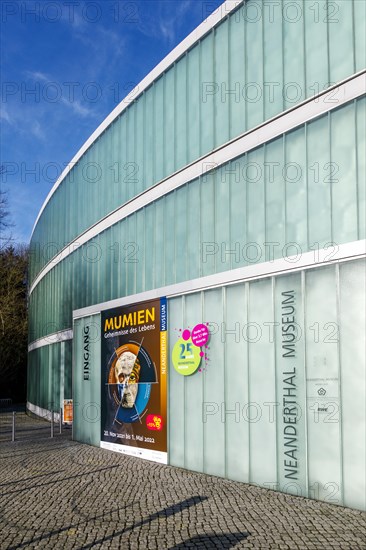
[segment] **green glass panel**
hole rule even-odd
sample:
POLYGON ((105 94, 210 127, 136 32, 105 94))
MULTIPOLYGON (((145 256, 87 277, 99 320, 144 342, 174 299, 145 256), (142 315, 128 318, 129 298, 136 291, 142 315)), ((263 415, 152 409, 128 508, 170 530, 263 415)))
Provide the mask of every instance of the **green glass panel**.
POLYGON ((155 180, 159 181, 163 178, 165 173, 164 158, 164 133, 165 129, 164 96, 164 86, 165 78, 160 78, 154 85, 154 131, 155 129, 154 143, 155 180))
POLYGON ((145 123, 144 146, 145 155, 144 162, 146 178, 145 183, 146 188, 150 187, 155 182, 154 163, 154 138, 155 140, 154 131, 154 114, 153 91, 154 86, 151 86, 144 95, 145 99, 145 123))
POLYGON ((331 233, 331 198, 330 187, 328 179, 330 164, 330 155, 329 126, 328 117, 324 116, 309 124, 307 128, 307 147, 308 159, 307 163, 308 177, 308 222, 309 248, 312 249, 322 248, 332 240, 331 233))
POLYGON ((145 105, 143 98, 134 104, 134 108, 136 112, 135 131, 135 161, 136 165, 135 168, 136 172, 135 179, 136 179, 135 186, 135 192, 137 196, 141 192, 148 186, 145 180, 146 176, 144 162, 144 121, 145 113, 144 109, 145 105))
POLYGON ((200 201, 200 187, 196 181, 187 184, 187 243, 186 247, 187 269, 187 279, 193 279, 198 278, 200 273, 201 253, 200 219, 200 211, 199 207, 200 201))
POLYGON ((174 230, 175 236, 175 256, 173 260, 176 270, 176 282, 187 280, 187 211, 188 207, 187 198, 187 186, 185 185, 179 189, 179 191, 175 193, 175 226, 174 230))
POLYGON ((163 107, 164 113, 164 117, 157 121, 158 127, 162 128, 162 120, 164 124, 164 143, 163 147, 164 155, 164 177, 174 172, 176 167, 175 156, 175 114, 176 110, 175 93, 176 95, 175 86, 175 65, 165 74, 164 83, 164 102, 163 107))
POLYGON ((249 424, 250 476, 249 481, 263 485, 265 483, 272 483, 277 481, 277 467, 276 460, 267 460, 267 456, 276 456, 276 424, 271 421, 270 412, 271 404, 276 403, 275 364, 274 346, 270 341, 269 327, 265 325, 273 316, 272 282, 268 279, 262 281, 250 283, 248 301, 248 324, 242 328, 243 336, 248 341, 249 383, 249 400, 243 416, 249 424), (265 447, 266 452, 262 453, 265 447))
POLYGON ((305 129, 301 128, 286 135, 285 140, 285 163, 283 168, 283 172, 285 181, 286 203, 286 239, 287 243, 295 243, 290 247, 289 245, 287 255, 295 255, 300 254, 308 249, 307 234, 307 184, 306 142, 305 129))
POLYGON ((300 496, 307 496, 307 469, 306 398, 306 374, 303 293, 301 274, 294 274, 276 278, 274 286, 275 321, 274 338, 276 354, 276 404, 277 452, 277 470, 278 488, 282 491, 300 496))
POLYGON ((336 278, 334 266, 310 271, 305 277, 306 283, 305 291, 306 301, 306 355, 307 377, 307 419, 308 441, 308 465, 309 495, 341 505, 341 450, 340 427, 341 418, 340 413, 339 346, 338 319, 337 314, 336 278))
POLYGON ((250 265, 264 261, 265 223, 265 195, 264 158, 264 151, 263 147, 250 152, 246 157, 248 163, 243 167, 243 171, 247 192, 246 216, 247 224, 247 246, 244 251, 244 259, 245 263, 250 265))
POLYGON ((175 265, 173 260, 175 257, 175 240, 174 236, 175 222, 175 193, 171 193, 164 197, 165 209, 164 232, 165 242, 164 246, 165 254, 165 284, 169 285, 175 283, 175 272, 176 274, 175 265))
MULTIPOLYGON (((204 472, 212 475, 225 476, 226 467, 225 460, 225 425, 221 420, 219 412, 220 405, 224 402, 224 386, 223 382, 225 377, 224 360, 224 348, 221 341, 219 329, 212 337, 211 335, 209 347, 210 360, 204 375, 204 382, 203 405, 207 412, 216 410, 216 414, 207 414, 204 423, 204 472)), ((223 314, 222 289, 205 291, 204 300, 204 319, 211 324, 211 329, 215 328, 220 329, 223 318, 223 314)))
MULTIPOLYGON (((136 213, 136 226, 138 230, 137 232, 136 245, 136 256, 137 260, 136 271, 136 292, 142 292, 145 288, 145 278, 143 266, 144 259, 146 252, 145 248, 144 233, 144 210, 141 210, 136 213)), ((166 200, 163 197, 162 201, 166 200)))
POLYGON ((135 140, 135 121, 136 109, 134 104, 132 104, 127 111, 127 118, 125 143, 126 145, 126 174, 124 186, 126 190, 126 195, 125 202, 132 196, 136 196, 136 188, 138 180, 138 169, 135 156, 136 151, 135 140))
POLYGON ((283 92, 284 90, 284 61, 282 51, 278 48, 272 47, 275 39, 282 48, 283 42, 283 27, 284 21, 280 10, 275 9, 271 12, 266 10, 263 20, 263 34, 264 38, 263 49, 263 61, 264 85, 262 90, 264 105, 264 115, 266 119, 273 117, 283 108, 284 104, 283 92))
POLYGON ((116 152, 116 158, 118 162, 120 161, 119 171, 120 173, 120 181, 118 197, 119 197, 119 205, 123 204, 131 197, 131 192, 134 188, 134 178, 135 180, 133 158, 129 158, 129 137, 128 126, 132 125, 128 123, 131 118, 131 106, 128 106, 125 116, 120 118, 119 131, 119 137, 118 148, 116 152))
POLYGON ((214 32, 212 31, 200 42, 200 128, 201 140, 200 151, 201 155, 206 154, 214 148, 215 140, 215 95, 217 92, 217 87, 214 74, 214 32))
POLYGON ((328 37, 328 25, 326 15, 326 1, 316 3, 304 2, 305 30, 305 58, 306 80, 306 90, 309 97, 317 94, 322 90, 326 88, 329 82, 328 37))
POLYGON ((65 356, 64 379, 64 399, 72 399, 72 341, 70 340, 65 342, 65 356))
POLYGON ((243 173, 243 169, 246 164, 246 155, 243 156, 228 163, 228 176, 230 183, 228 187, 228 192, 230 195, 230 214, 229 218, 230 226, 230 232, 232 244, 235 254, 232 258, 232 264, 233 268, 237 268, 241 267, 245 264, 245 260, 243 254, 247 240, 247 187, 243 173))
POLYGON ((215 183, 215 210, 214 214, 215 218, 215 232, 216 250, 219 249, 216 254, 216 270, 219 272, 229 270, 236 260, 235 243, 232 242, 230 232, 230 221, 226 213, 230 211, 230 204, 231 198, 229 192, 229 175, 226 166, 217 170, 214 175, 215 183))
POLYGON ((136 272, 139 260, 138 253, 136 223, 136 215, 130 215, 125 222, 127 238, 126 239, 124 255, 124 265, 126 281, 126 295, 132 295, 136 293, 136 272))
POLYGON ((265 150, 265 161, 266 165, 264 170, 265 182, 266 212, 266 242, 269 244, 265 247, 266 259, 268 261, 281 257, 286 240, 286 213, 285 184, 282 171, 284 168, 284 140, 281 138, 266 144, 265 150))
POLYGON ((341 388, 342 433, 343 441, 343 465, 344 505, 364 510, 366 506, 366 494, 364 489, 366 485, 365 465, 366 455, 364 428, 366 422, 364 389, 366 385, 364 338, 366 331, 365 313, 366 309, 366 267, 365 260, 359 260, 340 265, 340 304, 339 308, 340 332, 341 388), (355 337, 355 327, 361 337, 355 337))
POLYGON ((215 220, 214 216, 215 194, 215 176, 212 172, 201 177, 201 191, 200 218, 201 226, 200 231, 202 242, 202 255, 200 276, 204 276, 214 272, 216 263, 217 245, 215 238, 215 220))
POLYGON ((113 158, 113 176, 115 184, 114 187, 114 198, 113 203, 123 204, 124 200, 125 173, 126 160, 125 151, 122 144, 122 132, 121 128, 122 120, 122 116, 116 120, 116 121, 113 127, 113 140, 112 144, 113 158))
POLYGON ((175 121, 176 125, 175 139, 176 145, 176 168, 178 169, 185 165, 187 161, 187 112, 186 108, 187 102, 187 57, 184 55, 176 66, 176 85, 175 92, 177 108, 175 121))
POLYGON ((357 156, 356 144, 355 111, 355 103, 350 103, 343 108, 332 112, 330 120, 331 124, 331 162, 329 178, 329 183, 332 193, 332 223, 333 227, 332 234, 334 242, 338 244, 355 241, 358 237, 357 218, 357 171, 356 164, 357 156))
POLYGON ((200 93, 199 78, 196 77, 199 75, 199 45, 197 45, 191 49, 187 58, 187 123, 188 145, 187 143, 188 156, 187 161, 191 162, 199 157, 200 153, 199 147, 200 145, 199 135, 200 113, 200 93))
POLYGON ((366 239, 366 156, 364 153, 366 149, 366 97, 356 102, 356 118, 357 152, 357 172, 358 194, 358 214, 359 222, 358 239, 366 239))
MULTIPOLYGON (((228 28, 228 24, 219 26, 215 30, 214 71, 216 83, 218 87, 218 91, 215 95, 215 136, 216 140, 215 144, 216 148, 220 144, 229 140, 230 136, 230 116, 230 104, 233 100, 233 96, 229 87, 229 53, 228 49, 229 45, 228 28)), ((234 97, 235 100, 235 92, 234 97)))
POLYGON ((245 420, 249 401, 248 352, 248 342, 243 337, 243 330, 247 322, 247 314, 245 284, 227 287, 225 291, 225 308, 221 339, 224 339, 225 351, 225 394, 224 407, 222 412, 225 424, 226 460, 226 476, 231 479, 245 482, 249 482, 249 436, 250 424, 245 420))
POLYGON ((155 203, 154 242, 154 261, 156 276, 156 286, 159 287, 164 286, 165 276, 165 266, 164 259, 165 255, 164 246, 164 225, 165 221, 164 212, 164 198, 156 201, 155 203))
POLYGON ((356 0, 353 2, 354 10, 354 18, 355 40, 355 46, 356 68, 355 68, 357 72, 363 70, 366 66, 366 35, 365 31, 366 11, 366 3, 362 1, 356 0))
POLYGON ((342 80, 355 72, 354 49, 353 9, 354 2, 350 1, 338 0, 332 2, 328 2, 327 7, 326 18, 328 22, 328 31, 330 67, 330 82, 335 83, 342 80))
POLYGON ((230 112, 230 134, 229 138, 231 139, 245 132, 246 127, 245 112, 245 103, 244 80, 243 75, 245 75, 245 27, 244 20, 239 12, 237 16, 229 19, 228 39, 229 43, 228 56, 229 73, 228 80, 228 91, 233 92, 231 96, 225 96, 230 98, 229 106, 230 112))
POLYGON ((303 4, 302 0, 290 1, 286 0, 283 4, 283 16, 284 20, 283 31, 283 56, 284 78, 284 87, 283 91, 284 99, 284 108, 287 109, 292 107, 296 104, 305 99, 305 67, 304 44, 304 29, 303 4))
MULTIPOLYGON (((204 424, 202 420, 202 412, 204 378, 206 371, 201 371, 189 376, 181 376, 184 380, 184 385, 185 405, 184 409, 185 427, 184 437, 185 459, 184 466, 190 470, 203 471, 204 441, 204 424)), ((181 328, 192 330, 195 325, 205 320, 202 317, 201 294, 194 294, 183 299, 184 309, 184 322, 181 328)))
POLYGON ((155 221, 153 208, 148 208, 148 206, 145 210, 145 251, 144 263, 143 267, 145 271, 145 290, 154 288, 155 275, 154 264, 154 256, 152 251, 154 250, 154 223, 155 221))
MULTIPOLYGON (((246 85, 244 90, 246 103, 246 117, 247 125, 246 130, 250 130, 262 122, 264 109, 262 98, 263 92, 263 67, 257 60, 263 58, 263 18, 249 11, 252 9, 249 3, 244 5, 244 10, 247 12, 245 18, 245 33, 246 43, 245 47, 246 55, 246 61, 245 65, 246 69, 245 80, 246 85)), ((254 7, 255 11, 258 8, 254 7)))
POLYGON ((100 360, 100 338, 96 335, 100 334, 100 315, 96 315, 75 320, 74 327, 73 350, 73 386, 72 390, 74 414, 73 415, 73 438, 78 441, 92 445, 99 446, 100 442, 100 415, 101 383, 100 360), (88 333, 89 373, 89 377, 85 380, 84 373, 84 364, 85 330, 89 331, 88 333))

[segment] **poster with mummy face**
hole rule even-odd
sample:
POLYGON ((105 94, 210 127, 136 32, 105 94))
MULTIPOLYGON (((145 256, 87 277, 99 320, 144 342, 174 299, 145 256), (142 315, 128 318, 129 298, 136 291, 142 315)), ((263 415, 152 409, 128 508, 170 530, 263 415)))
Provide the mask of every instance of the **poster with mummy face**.
POLYGON ((101 433, 101 447, 138 457, 162 463, 167 463, 167 306, 166 297, 155 300, 116 308, 101 313, 102 336, 101 349, 101 410, 102 414, 101 433))

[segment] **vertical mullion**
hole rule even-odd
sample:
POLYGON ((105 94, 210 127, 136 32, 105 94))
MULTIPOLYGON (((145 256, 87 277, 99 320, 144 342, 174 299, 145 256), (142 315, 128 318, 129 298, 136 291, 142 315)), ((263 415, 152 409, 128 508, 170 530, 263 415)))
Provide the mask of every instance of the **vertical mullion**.
POLYGON ((303 410, 304 418, 304 422, 305 436, 304 440, 305 450, 305 488, 306 492, 305 496, 309 497, 309 470, 308 447, 308 422, 307 409, 308 411, 307 402, 307 360, 306 337, 306 274, 305 270, 301 270, 301 295, 303 315, 303 342, 304 364, 304 412, 303 410))
POLYGON ((338 261, 335 266, 336 290, 336 319, 338 335, 337 342, 338 368, 339 392, 339 420, 338 424, 339 430, 340 458, 340 485, 341 505, 344 505, 344 455, 343 436, 342 413, 342 380, 341 357, 341 344, 340 333, 341 335, 340 327, 341 323, 340 310, 340 265, 338 261))

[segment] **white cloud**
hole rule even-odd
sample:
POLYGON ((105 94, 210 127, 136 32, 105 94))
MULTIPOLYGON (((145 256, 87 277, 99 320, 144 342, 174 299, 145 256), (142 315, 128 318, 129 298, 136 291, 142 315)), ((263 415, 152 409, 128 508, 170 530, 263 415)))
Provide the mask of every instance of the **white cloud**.
POLYGON ((72 101, 68 101, 66 98, 62 97, 61 100, 64 105, 71 109, 74 113, 83 117, 87 117, 89 116, 96 117, 98 116, 95 109, 91 109, 81 104, 80 101, 76 100, 72 101))
POLYGON ((7 108, 5 105, 0 105, 0 119, 6 121, 8 124, 13 125, 14 122, 13 122, 12 118, 11 118, 7 108))
POLYGON ((177 4, 176 2, 168 2, 164 0, 161 2, 152 4, 150 13, 149 14, 148 4, 144 4, 144 10, 140 12, 138 27, 140 31, 148 37, 157 38, 164 37, 171 46, 176 40, 176 33, 181 22, 187 11, 192 8, 192 0, 185 0, 177 4))
POLYGON ((31 79, 45 82, 49 82, 51 80, 50 79, 46 74, 41 72, 42 71, 30 71, 28 70, 24 73, 31 79))
POLYGON ((39 121, 35 120, 36 121, 33 121, 29 128, 30 128, 31 133, 36 137, 41 140, 43 140, 45 139, 45 135, 41 125, 39 121))
MULTIPOLYGON (((96 109, 91 109, 85 106, 78 100, 74 98, 71 101, 66 95, 66 87, 64 91, 61 83, 60 82, 59 87, 61 91, 61 95, 59 99, 60 103, 70 109, 76 114, 80 116, 85 117, 91 116, 93 117, 97 116, 96 113, 96 109), (65 96, 63 94, 64 92, 65 96)), ((45 83, 53 82, 52 77, 40 71, 31 71, 27 70, 25 73, 27 77, 37 81, 47 82, 45 83)), ((41 129, 41 126, 33 122, 32 128, 32 132, 34 136, 44 139, 44 134, 41 129)), ((43 107, 46 107, 45 103, 43 101, 43 107)), ((8 112, 4 114, 8 117, 8 112)), ((40 111, 40 106, 38 108, 40 111)))

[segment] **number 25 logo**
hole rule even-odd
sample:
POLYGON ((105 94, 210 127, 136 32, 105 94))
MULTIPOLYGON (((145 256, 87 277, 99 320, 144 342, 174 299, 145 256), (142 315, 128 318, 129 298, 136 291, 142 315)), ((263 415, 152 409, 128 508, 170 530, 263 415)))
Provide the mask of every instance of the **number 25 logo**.
POLYGON ((188 355, 188 357, 192 357, 192 352, 193 354, 192 347, 192 343, 182 344, 184 343, 180 344, 181 351, 180 352, 180 359, 186 359, 188 355))

